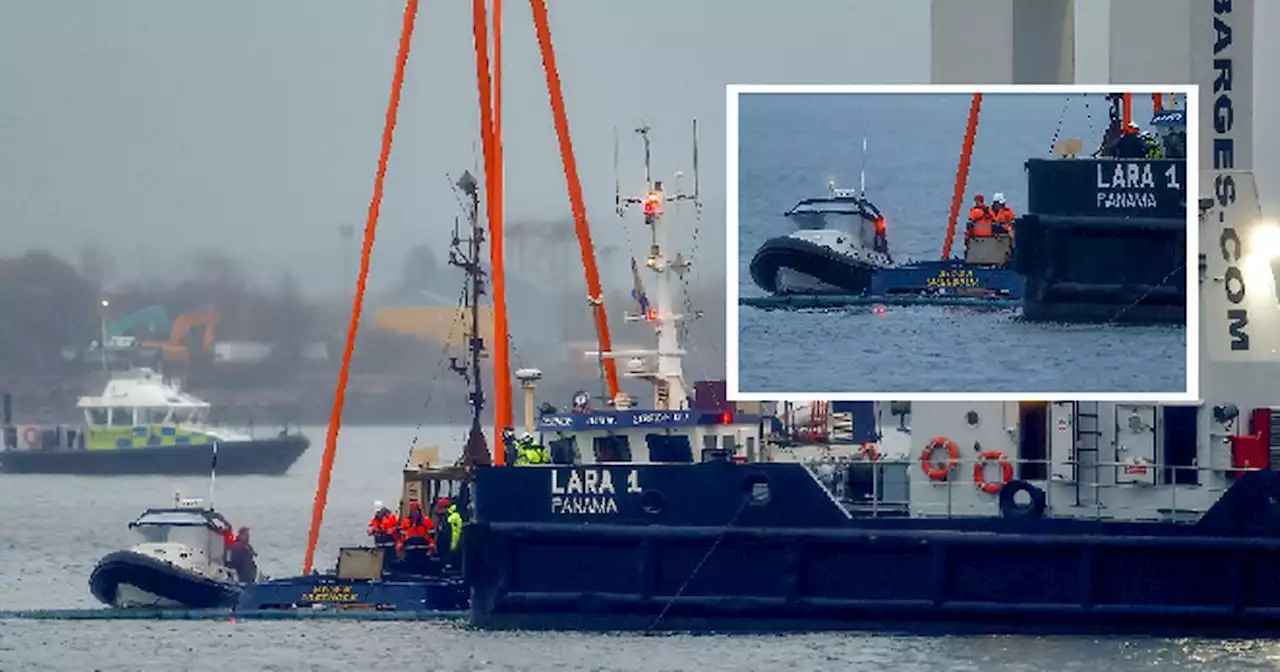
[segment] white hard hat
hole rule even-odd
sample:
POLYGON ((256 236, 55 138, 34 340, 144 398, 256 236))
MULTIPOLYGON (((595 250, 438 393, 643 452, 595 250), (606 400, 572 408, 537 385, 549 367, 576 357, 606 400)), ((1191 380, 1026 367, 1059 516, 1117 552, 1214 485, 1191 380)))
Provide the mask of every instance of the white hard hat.
POLYGON ((1003 193, 996 193, 993 197, 993 202, 998 203, 1005 203, 1005 198, 1003 193))
POLYGON ((1133 128, 1139 128, 1139 126, 1136 122, 1132 121, 1128 122, 1128 127, 1133 128))
POLYGON ((375 512, 380 510, 384 508, 384 505, 382 501, 376 501, 375 500, 374 505, 375 512))
POLYGON ((524 440, 532 439, 533 435, 529 432, 525 431, 526 432, 522 432, 520 438, 524 440))

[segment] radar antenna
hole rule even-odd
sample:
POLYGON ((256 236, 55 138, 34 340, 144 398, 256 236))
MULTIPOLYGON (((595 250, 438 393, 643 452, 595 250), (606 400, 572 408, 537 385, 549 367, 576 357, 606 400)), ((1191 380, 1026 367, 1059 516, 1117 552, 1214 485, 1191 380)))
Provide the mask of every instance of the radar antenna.
POLYGON ((449 264, 463 269, 470 281, 464 292, 464 304, 469 310, 470 324, 467 356, 460 364, 458 357, 450 357, 450 369, 457 373, 470 385, 469 400, 472 411, 472 422, 460 462, 469 467, 492 465, 492 459, 480 422, 485 400, 479 361, 484 357, 485 347, 480 331, 479 316, 480 297, 485 294, 485 272, 480 263, 482 245, 486 237, 479 221, 479 184, 470 171, 465 171, 454 186, 466 197, 467 213, 470 228, 469 237, 461 238, 456 220, 449 255, 449 264))
MULTIPOLYGON (((666 410, 680 410, 689 408, 689 391, 682 372, 682 358, 685 353, 680 347, 677 322, 686 318, 674 311, 673 275, 683 275, 692 263, 678 252, 672 259, 668 257, 667 227, 664 215, 665 204, 692 201, 699 213, 701 209, 698 163, 697 120, 693 124, 693 152, 694 190, 691 195, 680 188, 680 173, 676 174, 676 189, 674 193, 665 193, 662 182, 653 179, 650 127, 643 124, 634 130, 641 137, 644 153, 646 191, 644 197, 621 197, 620 183, 616 185, 616 203, 619 216, 624 216, 627 207, 641 205, 645 224, 651 230, 651 242, 644 265, 656 274, 655 295, 652 307, 639 314, 627 314, 627 321, 646 321, 653 324, 657 338, 657 349, 591 354, 614 358, 625 357, 630 359, 627 376, 650 381, 655 387, 654 408, 666 410), (651 357, 657 361, 645 361, 651 357)), ((642 306, 647 305, 647 297, 638 296, 642 306)), ((637 292, 644 293, 637 277, 637 292)))

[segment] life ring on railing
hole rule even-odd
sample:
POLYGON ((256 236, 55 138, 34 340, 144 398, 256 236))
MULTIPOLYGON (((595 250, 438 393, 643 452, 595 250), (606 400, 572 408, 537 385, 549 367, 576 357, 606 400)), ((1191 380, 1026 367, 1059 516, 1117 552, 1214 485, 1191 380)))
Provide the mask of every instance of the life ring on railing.
POLYGON ((974 480, 978 488, 983 492, 989 494, 998 494, 1005 484, 1009 483, 1013 477, 1013 468, 1003 453, 999 451, 985 451, 980 453, 974 466, 974 480), (1001 471, 1001 477, 999 482, 985 480, 985 467, 992 462, 998 463, 1001 471))
POLYGON ((22 436, 25 444, 29 447, 37 447, 41 445, 41 433, 39 429, 35 427, 27 427, 24 431, 22 436))
POLYGON ((875 443, 862 443, 858 450, 859 455, 870 461, 878 461, 881 457, 879 452, 875 443))
POLYGON ((939 436, 933 438, 931 442, 925 446, 920 458, 923 471, 931 480, 942 481, 946 479, 959 461, 959 449, 956 443, 948 438, 939 436), (935 450, 946 449, 948 456, 947 463, 940 465, 934 463, 932 459, 935 450))

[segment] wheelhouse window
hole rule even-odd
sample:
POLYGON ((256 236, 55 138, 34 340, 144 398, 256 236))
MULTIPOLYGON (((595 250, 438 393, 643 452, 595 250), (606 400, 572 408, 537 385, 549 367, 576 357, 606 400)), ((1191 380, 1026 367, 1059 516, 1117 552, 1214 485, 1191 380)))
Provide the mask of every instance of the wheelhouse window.
POLYGON ((110 424, 114 427, 128 427, 134 425, 134 409, 130 408, 111 408, 110 424))
POLYGON ((651 462, 677 463, 693 463, 693 452, 689 437, 685 435, 671 435, 651 433, 646 434, 645 438, 651 462))
POLYGON ((628 437, 619 435, 612 436, 594 437, 593 442, 593 449, 596 462, 631 462, 632 458, 628 437))
POLYGON ((139 409, 140 419, 143 424, 163 424, 169 421, 170 411, 168 408, 149 408, 145 409, 139 409))
POLYGON ((87 410, 88 424, 95 426, 107 426, 109 422, 109 416, 108 409, 102 408, 89 408, 87 410))
POLYGON ((553 464, 576 464, 578 461, 578 453, 574 437, 573 436, 551 440, 548 444, 549 453, 553 464))

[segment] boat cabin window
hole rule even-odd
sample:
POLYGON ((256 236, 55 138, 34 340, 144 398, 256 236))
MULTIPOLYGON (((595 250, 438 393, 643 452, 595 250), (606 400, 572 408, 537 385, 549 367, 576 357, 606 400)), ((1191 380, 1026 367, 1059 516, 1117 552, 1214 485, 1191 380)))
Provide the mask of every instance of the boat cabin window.
POLYGON ((713 434, 707 434, 702 436, 702 446, 703 450, 715 450, 718 448, 717 441, 717 436, 713 434))
POLYGON ((651 433, 644 435, 649 454, 649 461, 654 462, 677 463, 690 463, 694 461, 692 448, 688 435, 672 435, 651 433))
POLYGON ((732 435, 722 435, 721 440, 721 449, 731 452, 736 452, 737 448, 736 437, 732 435))
POLYGON ((126 427, 134 425, 134 409, 130 408, 112 408, 110 418, 110 425, 114 427, 126 427))
POLYGON ((631 462, 632 458, 628 437, 621 435, 595 437, 593 441, 593 451, 596 463, 609 462, 631 462))
POLYGON ((206 553, 208 558, 220 558, 225 551, 225 541, 222 535, 208 526, 203 516, 177 512, 165 512, 145 515, 132 528, 145 542, 182 544, 206 553))
POLYGON ((140 424, 164 424, 169 420, 170 412, 168 408, 147 408, 143 409, 139 409, 139 416, 140 424))
POLYGON ((571 436, 563 438, 551 440, 548 444, 548 449, 552 464, 575 464, 579 462, 579 458, 575 438, 571 436))
POLYGON ((87 411, 88 424, 95 426, 106 426, 109 422, 109 418, 108 409, 102 408, 88 408, 87 411))

